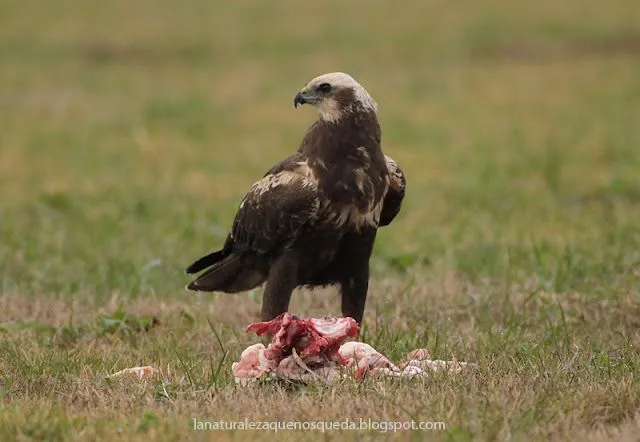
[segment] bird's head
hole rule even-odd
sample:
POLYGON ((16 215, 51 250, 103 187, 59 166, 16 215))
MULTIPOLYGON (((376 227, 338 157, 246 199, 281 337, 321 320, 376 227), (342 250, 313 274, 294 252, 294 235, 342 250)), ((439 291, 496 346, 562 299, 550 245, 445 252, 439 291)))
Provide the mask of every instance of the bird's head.
POLYGON ((359 109, 366 111, 377 112, 377 105, 365 89, 349 75, 341 72, 322 74, 308 82, 296 95, 294 99, 294 106, 297 108, 305 104, 310 104, 316 107, 322 120, 333 122, 340 120, 345 115, 359 109))

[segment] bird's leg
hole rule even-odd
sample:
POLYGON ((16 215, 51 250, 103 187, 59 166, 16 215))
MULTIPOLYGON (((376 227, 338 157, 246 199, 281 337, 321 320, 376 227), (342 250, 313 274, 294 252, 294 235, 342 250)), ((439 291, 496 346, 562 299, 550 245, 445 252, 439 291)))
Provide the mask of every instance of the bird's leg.
POLYGON ((341 302, 342 310, 343 317, 351 317, 355 319, 359 325, 361 325, 363 317, 368 289, 368 280, 369 274, 368 265, 363 269, 356 275, 345 279, 341 282, 341 288, 342 298, 341 302))
POLYGON ((269 321, 288 310, 292 292, 298 286, 298 259, 294 252, 287 252, 274 261, 269 271, 266 287, 263 296, 261 316, 261 321, 269 321))
POLYGON ((336 262, 339 270, 339 281, 341 286, 342 300, 342 310, 343 316, 348 316, 354 318, 360 326, 362 321, 364 312, 368 289, 369 271, 369 262, 377 232, 375 228, 369 228, 360 233, 352 232, 348 234, 343 238, 340 250, 340 261, 336 262))

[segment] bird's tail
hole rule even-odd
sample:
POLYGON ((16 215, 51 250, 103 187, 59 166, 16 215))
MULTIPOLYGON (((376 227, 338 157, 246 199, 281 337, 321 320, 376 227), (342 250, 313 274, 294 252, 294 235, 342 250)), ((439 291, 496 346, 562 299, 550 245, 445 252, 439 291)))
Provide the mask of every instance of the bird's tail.
POLYGON ((210 267, 187 286, 187 289, 195 291, 204 291, 208 292, 219 291, 229 293, 234 293, 249 290, 261 284, 266 278, 266 274, 256 267, 254 261, 247 256, 227 251, 223 249, 205 256, 195 262, 187 268, 187 273, 195 273, 207 267, 210 267))
POLYGON ((190 265, 186 270, 186 274, 193 274, 198 272, 204 269, 217 263, 224 258, 229 254, 224 248, 215 252, 209 254, 200 258, 190 265))

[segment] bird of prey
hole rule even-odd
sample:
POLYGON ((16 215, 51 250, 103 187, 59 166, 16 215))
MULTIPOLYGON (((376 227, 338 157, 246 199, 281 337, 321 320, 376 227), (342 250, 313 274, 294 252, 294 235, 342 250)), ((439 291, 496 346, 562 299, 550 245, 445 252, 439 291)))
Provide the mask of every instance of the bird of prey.
POLYGON ((187 268, 188 275, 206 270, 186 287, 191 290, 235 293, 252 289, 266 282, 262 303, 261 320, 268 321, 288 310, 292 291, 299 286, 340 285, 342 314, 354 318, 358 323, 362 321, 368 289, 369 263, 378 227, 389 225, 399 212, 405 192, 405 176, 399 166, 381 151, 381 130, 377 114, 377 105, 366 90, 348 74, 336 72, 321 75, 311 80, 294 97, 294 108, 307 104, 317 107, 318 118, 308 129, 296 153, 277 164, 249 189, 240 204, 232 226, 222 248, 199 259, 187 268))

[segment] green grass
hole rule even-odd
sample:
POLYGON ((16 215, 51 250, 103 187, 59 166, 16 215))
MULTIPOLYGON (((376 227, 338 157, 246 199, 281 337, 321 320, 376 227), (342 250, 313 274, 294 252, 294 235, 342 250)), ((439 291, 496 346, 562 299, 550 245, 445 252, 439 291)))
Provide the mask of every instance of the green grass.
MULTIPOLYGON (((192 420, 330 420, 355 419, 444 421, 446 431, 396 433, 396 437, 421 440, 634 440, 640 427, 640 112, 640 19, 635 1, 399 2, 370 1, 307 3, 290 0, 266 2, 155 1, 90 3, 73 0, 36 3, 0 1, 0 400, 0 440, 200 440, 273 439, 273 432, 193 432, 192 420), (292 95, 312 76, 334 70, 348 71, 364 84, 380 105, 384 150, 403 166, 409 187, 402 214, 378 235, 363 338, 394 360, 416 347, 428 347, 435 358, 477 362, 478 373, 453 377, 442 375, 414 383, 345 382, 332 387, 235 389, 230 368, 245 346, 257 340, 242 329, 259 316, 260 293, 195 296, 185 291, 184 265, 222 242, 243 192, 274 163, 295 150, 314 112, 293 110, 292 95), (105 374, 147 363, 163 371, 160 379, 147 381, 105 380, 105 374)), ((334 291, 295 294, 291 310, 310 315, 338 314, 339 298, 334 291)), ((288 441, 304 437, 372 438, 376 433, 297 433, 278 433, 288 441)))

